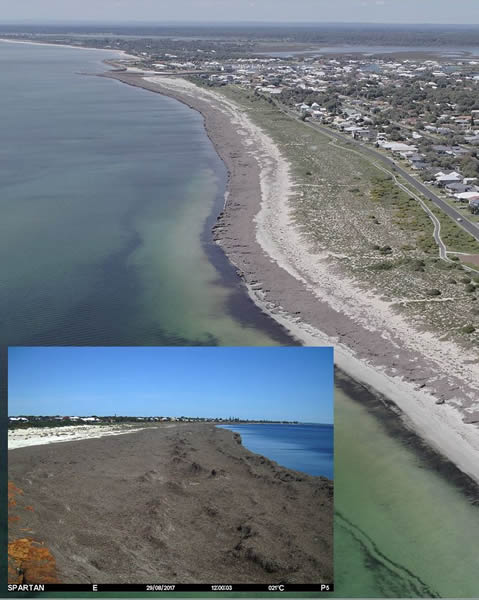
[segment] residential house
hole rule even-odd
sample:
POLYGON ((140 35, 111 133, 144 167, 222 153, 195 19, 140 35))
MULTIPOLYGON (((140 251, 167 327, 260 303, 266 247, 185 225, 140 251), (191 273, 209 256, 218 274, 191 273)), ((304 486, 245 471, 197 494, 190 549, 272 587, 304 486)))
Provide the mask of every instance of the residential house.
POLYGON ((446 174, 441 172, 436 174, 435 177, 437 185, 442 186, 442 187, 449 183, 459 183, 463 181, 463 176, 457 172, 453 171, 453 172, 446 174))
POLYGON ((457 182, 453 182, 451 183, 447 183, 444 187, 447 193, 451 195, 453 195, 461 193, 465 193, 471 191, 472 187, 463 183, 457 182))
POLYGON ((455 196, 459 201, 463 202, 467 202, 471 205, 471 202, 479 201, 479 190, 475 190, 477 191, 474 191, 459 193, 455 196))

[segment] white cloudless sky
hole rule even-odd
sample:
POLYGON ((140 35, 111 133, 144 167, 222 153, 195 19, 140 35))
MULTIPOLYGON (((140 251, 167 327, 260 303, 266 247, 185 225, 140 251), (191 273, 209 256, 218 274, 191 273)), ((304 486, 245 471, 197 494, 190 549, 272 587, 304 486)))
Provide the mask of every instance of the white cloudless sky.
POLYGON ((136 21, 161 23, 167 21, 193 22, 198 21, 212 22, 249 21, 280 22, 340 22, 460 24, 479 24, 479 0, 196 0, 0 0, 0 23, 15 22, 51 22, 55 21, 70 22, 129 22, 136 21))

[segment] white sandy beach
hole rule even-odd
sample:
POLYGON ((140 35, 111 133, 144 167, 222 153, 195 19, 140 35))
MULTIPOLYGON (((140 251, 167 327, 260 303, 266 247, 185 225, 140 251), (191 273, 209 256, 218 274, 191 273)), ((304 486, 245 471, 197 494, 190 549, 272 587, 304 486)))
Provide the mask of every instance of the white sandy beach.
POLYGON ((8 435, 8 449, 11 450, 21 447, 43 445, 53 443, 66 442, 87 439, 98 438, 106 436, 119 435, 136 432, 147 428, 128 425, 79 425, 73 426, 33 428, 9 430, 8 435))
POLYGON ((351 280, 340 277, 329 268, 326 255, 313 254, 291 220, 289 199, 293 188, 289 165, 271 138, 252 122, 245 112, 220 94, 201 88, 185 80, 160 76, 145 78, 179 94, 208 101, 213 107, 224 112, 235 126, 243 141, 244 151, 254 156, 260 166, 261 180, 261 206, 256 218, 256 238, 262 248, 278 266, 284 269, 315 295, 319 302, 330 304, 336 311, 351 317, 358 326, 358 338, 362 329, 372 331, 387 339, 396 352, 394 369, 370 348, 370 359, 360 358, 337 338, 327 336, 318 329, 282 309, 264 301, 263 293, 248 286, 252 299, 305 345, 334 345, 336 364, 351 377, 390 399, 404 412, 410 425, 433 447, 453 462, 463 471, 479 482, 479 432, 477 426, 463 423, 464 415, 479 408, 479 368, 476 356, 472 353, 466 357, 464 350, 451 342, 438 341, 432 333, 414 330, 403 316, 396 313, 390 304, 372 293, 366 293, 351 280), (434 366, 434 371, 441 377, 459 378, 465 385, 457 391, 457 396, 440 405, 435 404, 437 397, 407 380, 405 365, 402 373, 401 357, 405 350, 422 357, 434 366))

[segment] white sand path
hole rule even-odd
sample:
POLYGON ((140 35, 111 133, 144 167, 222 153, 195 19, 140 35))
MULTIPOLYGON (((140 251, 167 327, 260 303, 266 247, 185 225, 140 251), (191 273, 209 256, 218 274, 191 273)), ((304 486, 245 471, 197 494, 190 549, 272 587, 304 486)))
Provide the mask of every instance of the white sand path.
POLYGON ((8 449, 11 450, 27 446, 32 446, 97 438, 106 436, 127 434, 143 430, 153 426, 141 427, 125 425, 79 425, 77 426, 67 426, 36 428, 32 427, 24 429, 9 430, 8 435, 8 449))

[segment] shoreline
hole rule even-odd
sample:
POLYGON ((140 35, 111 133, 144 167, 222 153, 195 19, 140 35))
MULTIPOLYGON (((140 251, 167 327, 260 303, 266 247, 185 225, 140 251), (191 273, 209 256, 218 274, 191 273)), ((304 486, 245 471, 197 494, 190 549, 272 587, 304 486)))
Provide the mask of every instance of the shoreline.
MULTIPOLYGON (((278 222, 271 219, 275 208, 266 199, 272 176, 279 167, 287 181, 289 177, 288 164, 270 138, 244 115, 239 127, 244 138, 248 133, 259 134, 257 139, 273 153, 273 163, 264 148, 255 152, 248 146, 251 140, 241 140, 232 123, 239 113, 234 104, 215 92, 208 92, 183 80, 159 76, 162 86, 147 80, 135 73, 109 71, 100 75, 172 97, 202 114, 207 134, 228 170, 228 189, 225 195, 225 206, 214 229, 214 237, 246 286, 249 296, 260 309, 283 327, 293 339, 305 345, 330 345, 335 347, 335 363, 343 371, 373 394, 381 394, 399 407, 404 425, 419 434, 436 452, 450 460, 475 481, 479 483, 479 437, 476 425, 479 421, 479 407, 470 403, 471 409, 461 413, 461 402, 441 391, 435 380, 438 372, 428 366, 422 373, 417 361, 421 359, 420 353, 412 356, 410 368, 402 371, 391 351, 391 336, 382 336, 366 330, 349 315, 333 307, 324 298, 318 298, 318 288, 289 264, 276 240, 283 242, 290 234, 301 248, 302 241, 293 231, 287 215, 288 194, 281 189, 273 196, 282 211, 278 222), (389 369, 377 365, 367 353, 371 348, 376 359, 383 351, 394 359, 389 369), (366 334, 364 348, 356 342, 355 335, 359 331, 366 334), (435 405, 439 397, 440 403, 451 400, 447 404, 435 405), (469 419, 470 425, 464 423, 463 418, 469 419), (199 99, 207 93, 208 100, 199 99), (344 324, 348 324, 349 330, 344 331, 344 324), (178 89, 172 89, 173 81, 178 89), (240 193, 246 185, 246 193, 240 193)), ((461 378, 454 378, 441 388, 461 389, 461 378)), ((3 39, 4 42, 49 45, 59 44, 3 39)), ((333 275, 328 283, 337 284, 338 278, 333 275)), ((285 187, 291 189, 291 180, 285 187)), ((90 49, 77 46, 71 48, 90 49)), ((123 52, 106 49, 110 52, 123 52)))
POLYGON ((475 479, 463 471, 451 460, 439 452, 423 439, 419 433, 412 428, 405 426, 402 412, 395 403, 384 396, 369 389, 363 384, 354 380, 336 367, 335 372, 335 386, 341 390, 350 400, 357 403, 361 406, 367 408, 369 415, 376 420, 393 439, 402 441, 405 446, 411 449, 421 462, 460 491, 471 504, 478 504, 479 484, 475 479))
POLYGON ((32 538, 42 543, 56 560, 57 577, 60 582, 90 583, 154 583, 160 579, 175 583, 209 583, 223 580, 241 583, 287 582, 292 583, 331 583, 333 575, 333 481, 291 470, 245 448, 239 435, 211 424, 180 424, 146 429, 127 436, 115 436, 64 443, 60 451, 53 445, 19 448, 9 453, 9 478, 13 491, 19 490, 9 511, 9 541, 23 538, 26 526, 32 538))
POLYGON ((291 234, 299 249, 302 243, 297 233, 292 235, 287 218, 287 204, 292 185, 289 175, 289 165, 271 139, 228 99, 183 80, 164 76, 145 79, 140 75, 110 72, 102 75, 128 84, 172 97, 202 114, 208 136, 227 167, 229 175, 225 206, 214 228, 214 237, 236 269, 256 305, 285 328, 294 339, 305 345, 334 345, 336 366, 375 395, 379 394, 391 401, 400 409, 402 421, 428 443, 436 452, 450 460, 464 473, 479 483, 479 438, 474 412, 471 416, 472 424, 461 421, 467 415, 453 396, 448 396, 448 389, 461 389, 461 378, 437 382, 432 379, 436 373, 429 359, 417 352, 411 354, 409 365, 396 359, 394 369, 379 365, 368 354, 378 355, 380 350, 377 344, 382 344, 388 357, 392 359, 391 336, 380 336, 316 295, 317 290, 307 273, 301 275, 282 255, 282 244, 291 234), (345 323, 351 327, 350 332, 335 335, 334 329, 343 327, 345 323), (360 341, 351 348, 345 342, 354 342, 351 330, 360 341), (283 212, 278 216, 278 206, 281 202, 283 212))
POLYGON ((138 60, 136 56, 127 54, 126 50, 117 50, 109 48, 96 48, 83 46, 79 46, 68 44, 58 44, 50 42, 44 42, 29 40, 17 40, 6 38, 0 38, 0 42, 9 43, 25 44, 41 46, 55 47, 66 48, 70 48, 84 50, 106 52, 111 52, 122 55, 125 58, 133 59, 138 60))

